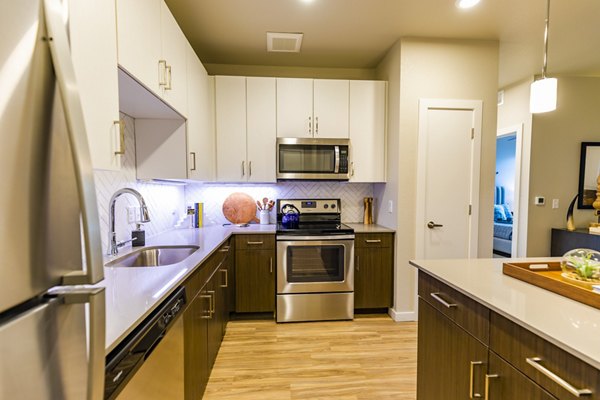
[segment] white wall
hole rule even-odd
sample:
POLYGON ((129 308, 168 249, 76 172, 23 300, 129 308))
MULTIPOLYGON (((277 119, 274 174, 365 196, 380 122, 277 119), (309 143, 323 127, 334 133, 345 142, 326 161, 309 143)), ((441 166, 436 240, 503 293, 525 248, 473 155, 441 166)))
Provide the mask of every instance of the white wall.
POLYGON ((382 206, 378 214, 378 223, 396 229, 395 301, 393 315, 398 320, 416 318, 416 298, 415 271, 407 262, 415 256, 416 173, 418 154, 418 106, 420 98, 467 99, 483 99, 483 127, 480 190, 479 241, 478 253, 480 257, 491 257, 492 252, 493 198, 494 192, 496 121, 496 100, 498 73, 498 43, 487 41, 453 41, 418 39, 403 39, 394 45, 376 70, 378 79, 389 80, 388 107, 388 183, 383 187, 376 185, 375 194, 382 206), (384 207, 390 199, 395 199, 394 212, 389 216, 384 207))

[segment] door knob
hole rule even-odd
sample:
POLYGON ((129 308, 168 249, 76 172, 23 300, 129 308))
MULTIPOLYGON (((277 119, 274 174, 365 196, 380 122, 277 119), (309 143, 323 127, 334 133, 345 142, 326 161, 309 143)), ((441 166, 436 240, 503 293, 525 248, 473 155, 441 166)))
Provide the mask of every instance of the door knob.
POLYGON ((437 224, 432 221, 430 221, 427 223, 427 227, 430 229, 433 229, 439 227, 443 227, 443 225, 441 224, 437 224))

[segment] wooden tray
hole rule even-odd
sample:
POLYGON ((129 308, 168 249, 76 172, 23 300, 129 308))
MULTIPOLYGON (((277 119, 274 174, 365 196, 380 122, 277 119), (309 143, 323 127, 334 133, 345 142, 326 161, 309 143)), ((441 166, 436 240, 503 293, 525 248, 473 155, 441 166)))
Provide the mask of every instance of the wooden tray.
POLYGON ((600 294, 593 292, 592 290, 569 283, 563 280, 561 276, 562 271, 559 262, 538 262, 534 263, 503 263, 503 274, 507 275, 545 289, 579 302, 600 309, 600 294), (542 265, 544 264, 548 265, 548 269, 529 269, 533 265, 542 265))

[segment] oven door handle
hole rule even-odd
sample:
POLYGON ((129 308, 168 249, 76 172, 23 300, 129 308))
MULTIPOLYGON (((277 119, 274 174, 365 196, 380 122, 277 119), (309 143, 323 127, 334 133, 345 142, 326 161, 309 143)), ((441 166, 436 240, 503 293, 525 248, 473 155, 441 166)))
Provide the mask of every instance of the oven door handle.
POLYGON ((277 235, 277 241, 313 241, 336 240, 354 240, 356 236, 352 234, 350 235, 339 235, 319 236, 315 235, 307 236, 300 236, 292 235, 288 236, 282 235, 277 235))

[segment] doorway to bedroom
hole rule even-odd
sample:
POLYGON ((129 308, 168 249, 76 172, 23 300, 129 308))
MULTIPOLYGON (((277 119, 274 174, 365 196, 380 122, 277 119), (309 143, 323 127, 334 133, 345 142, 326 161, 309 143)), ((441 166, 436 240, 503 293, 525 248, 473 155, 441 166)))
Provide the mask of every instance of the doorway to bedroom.
POLYGON ((496 166, 495 187, 494 208, 493 251, 494 257, 510 257, 516 253, 516 231, 515 227, 518 226, 515 222, 518 206, 518 178, 519 174, 518 169, 518 136, 516 131, 505 133, 497 135, 496 152, 496 166))

